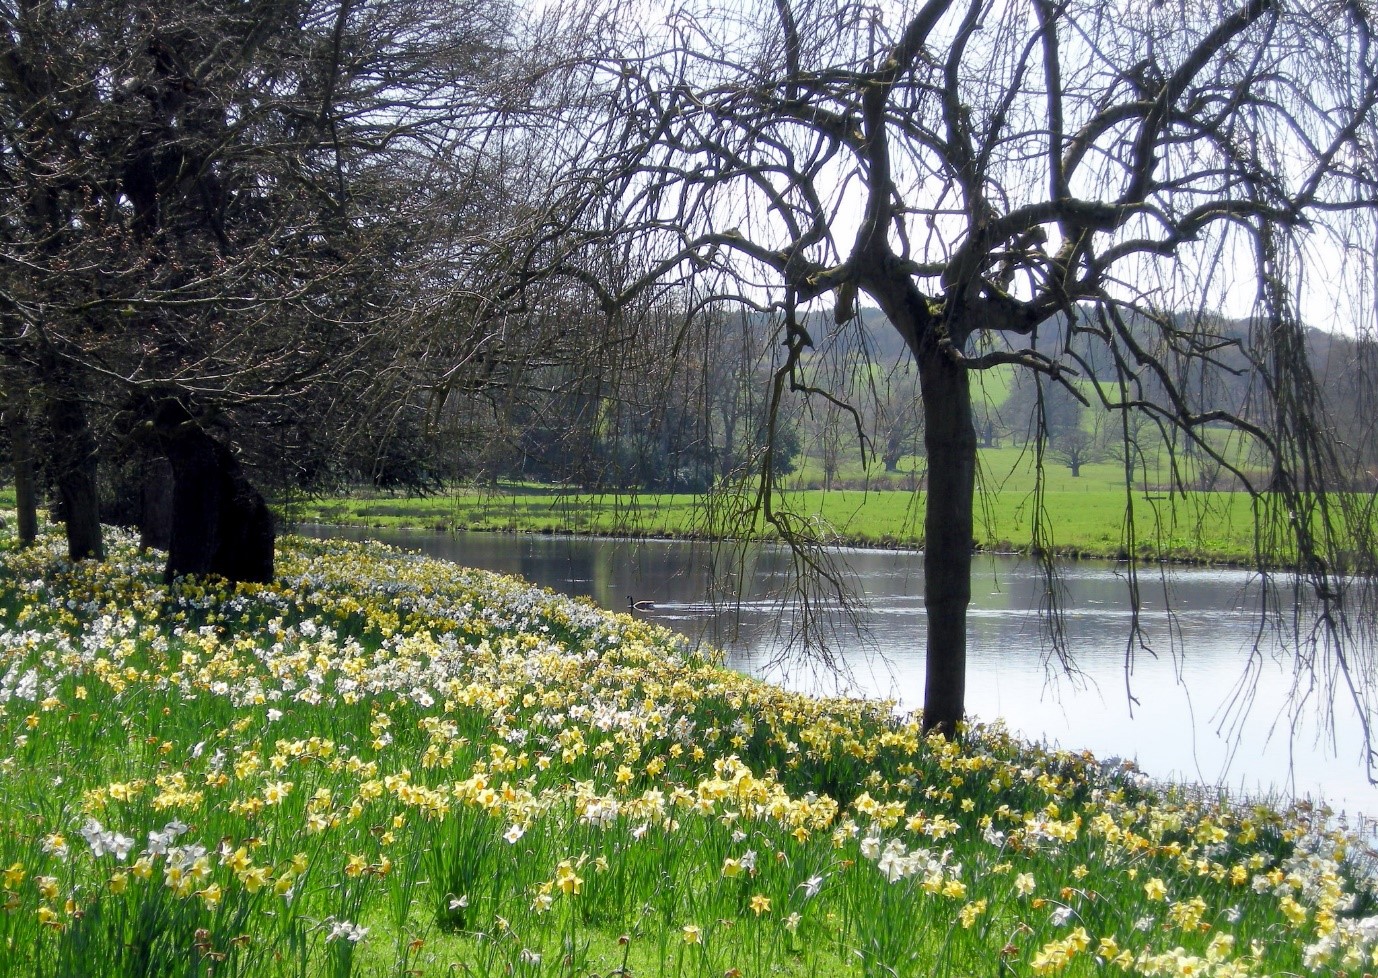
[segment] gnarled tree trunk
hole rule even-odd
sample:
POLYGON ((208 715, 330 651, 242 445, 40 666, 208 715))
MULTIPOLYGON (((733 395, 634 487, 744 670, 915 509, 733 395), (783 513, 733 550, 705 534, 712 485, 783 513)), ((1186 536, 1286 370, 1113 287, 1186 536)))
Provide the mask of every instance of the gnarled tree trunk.
POLYGON ((51 458, 68 544, 69 558, 74 561, 104 558, 97 484, 97 449, 83 402, 73 389, 70 377, 49 384, 46 402, 47 420, 53 443, 51 458))
POLYGON ((965 713, 966 619, 971 592, 976 446, 968 370, 940 348, 932 329, 927 329, 914 350, 919 365, 927 451, 929 459, 924 551, 925 597, 927 621, 926 680, 922 726, 952 736, 965 713))
POLYGON ((233 581, 272 582, 274 569, 274 531, 272 519, 262 495, 248 482, 231 450, 207 434, 180 404, 160 408, 158 422, 159 437, 172 471, 172 520, 165 577, 168 581, 185 574, 216 574, 233 581))

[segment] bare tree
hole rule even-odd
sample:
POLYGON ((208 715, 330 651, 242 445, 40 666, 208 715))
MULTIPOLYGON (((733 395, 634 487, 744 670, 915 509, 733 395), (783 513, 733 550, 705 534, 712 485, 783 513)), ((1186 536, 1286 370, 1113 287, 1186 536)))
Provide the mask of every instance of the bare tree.
POLYGON ((906 364, 889 372, 876 387, 871 407, 872 425, 878 453, 887 473, 896 473, 901 458, 905 455, 917 456, 922 454, 923 422, 919 407, 917 376, 906 364))
POLYGON ((1101 457, 1100 445, 1095 435, 1081 428, 1070 428, 1057 436, 1049 439, 1048 456, 1055 461, 1068 467, 1073 478, 1080 478, 1081 466, 1098 461, 1101 457))
POLYGON ((460 0, 413 5, 325 0, 244 4, 127 0, 93 5, 28 0, 0 6, 0 324, 5 358, 43 407, 72 558, 101 556, 92 411, 114 418, 128 451, 169 459, 173 483, 168 574, 217 572, 236 579, 267 579, 273 567, 273 527, 244 463, 287 456, 309 477, 311 461, 340 452, 359 430, 387 433, 412 401, 418 364, 429 371, 425 316, 437 291, 455 288, 456 224, 482 218, 480 142, 506 104, 496 82, 509 6, 460 0))
POLYGON ((1046 381, 1042 374, 1030 372, 1018 376, 999 412, 1010 436, 1019 442, 1028 443, 1044 438, 1055 441, 1065 434, 1081 428, 1085 412, 1084 395, 1069 385, 1046 381))
MULTIPOLYGON (((1329 285, 1306 256, 1321 253, 1336 274, 1372 275, 1356 249, 1372 247, 1378 69, 1367 3, 1351 0, 1302 5, 1266 0, 1219 4, 1086 0, 943 0, 876 6, 836 0, 776 0, 753 5, 677 7, 667 22, 620 41, 601 62, 609 95, 602 118, 601 202, 569 245, 567 265, 589 244, 632 240, 646 260, 643 277, 602 291, 609 304, 665 276, 711 275, 718 291, 781 311, 787 360, 776 385, 808 386, 801 365, 813 340, 799 310, 826 299, 845 323, 862 295, 877 303, 918 364, 929 469, 925 532, 927 635, 926 726, 951 732, 963 717, 976 458, 971 378, 996 364, 1037 372, 1051 384, 1098 373, 1105 410, 1145 413, 1218 462, 1256 499, 1260 568, 1289 564, 1331 628, 1315 647, 1329 649, 1356 615, 1373 567, 1372 525, 1347 496, 1328 493, 1340 474, 1320 418, 1300 322, 1329 285), (1222 454, 1203 433, 1206 425, 1227 426, 1251 445, 1252 462, 1222 454), (1214 308, 1245 303, 1243 333, 1223 333, 1214 308), (1207 378, 1234 371, 1242 398, 1221 404, 1207 378)), ((1370 718, 1371 664, 1336 653, 1326 666, 1370 718)), ((1339 318, 1372 315, 1372 309, 1344 307, 1339 318)))
POLYGON ((845 431, 843 414, 834 402, 826 401, 809 415, 809 454, 817 460, 822 472, 822 487, 826 492, 833 489, 842 460, 845 431))
POLYGON ((714 314, 701 329, 712 348, 705 350, 705 379, 710 437, 714 440, 717 477, 731 479, 750 469, 754 454, 760 450, 759 437, 764 430, 766 390, 770 372, 769 351, 764 349, 765 323, 743 311, 736 315, 714 314))

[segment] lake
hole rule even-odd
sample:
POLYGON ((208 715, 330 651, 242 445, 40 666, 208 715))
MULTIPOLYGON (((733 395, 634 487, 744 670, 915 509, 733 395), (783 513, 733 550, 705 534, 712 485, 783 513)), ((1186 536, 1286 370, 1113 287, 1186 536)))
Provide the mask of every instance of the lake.
MULTIPOLYGON (((983 557, 977 560, 969 618, 968 713, 977 720, 1000 719, 1026 738, 1106 757, 1130 758, 1154 778, 1221 784, 1242 792, 1325 801, 1337 811, 1378 815, 1378 789, 1366 781, 1358 713, 1338 700, 1329 727, 1315 722, 1317 693, 1299 711, 1291 706, 1292 662, 1271 639, 1258 656, 1249 652, 1259 628, 1260 586, 1246 571, 1181 567, 1141 570, 1143 645, 1130 644, 1131 606, 1124 565, 1087 561, 1062 564, 1059 579, 1066 643, 1078 672, 1071 678, 1053 661, 1043 608, 1048 590, 1043 572, 1027 558, 983 557)), ((809 596, 824 620, 822 635, 838 669, 799 652, 797 598, 790 593, 793 559, 785 548, 766 546, 745 554, 721 544, 551 536, 382 530, 301 525, 302 534, 372 539, 471 566, 512 574, 565 594, 587 597, 610 610, 627 611, 629 597, 655 604, 644 616, 728 652, 728 664, 800 690, 893 698, 902 710, 922 705, 924 616, 922 558, 913 552, 841 550, 831 552, 860 601, 853 623, 842 619, 841 604, 831 592, 809 596)))

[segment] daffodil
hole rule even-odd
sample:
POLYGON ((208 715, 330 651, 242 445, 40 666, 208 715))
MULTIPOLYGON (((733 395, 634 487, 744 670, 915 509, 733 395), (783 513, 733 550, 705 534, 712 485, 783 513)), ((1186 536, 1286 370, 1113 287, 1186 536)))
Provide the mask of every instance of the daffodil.
POLYGON ((971 928, 979 917, 986 911, 987 903, 986 899, 980 899, 964 905, 960 910, 958 915, 962 928, 971 928))
POLYGON ((223 891, 221 887, 218 883, 213 883, 208 886, 200 890, 196 891, 195 895, 201 898, 207 909, 213 910, 218 908, 223 898, 223 891))
POLYGON ((12 890, 19 886, 26 877, 26 871, 22 863, 16 861, 6 869, 0 872, 0 884, 6 890, 12 890))
POLYGON ((583 880, 577 873, 571 860, 565 859, 558 863, 554 883, 556 888, 566 895, 575 895, 581 893, 583 880))

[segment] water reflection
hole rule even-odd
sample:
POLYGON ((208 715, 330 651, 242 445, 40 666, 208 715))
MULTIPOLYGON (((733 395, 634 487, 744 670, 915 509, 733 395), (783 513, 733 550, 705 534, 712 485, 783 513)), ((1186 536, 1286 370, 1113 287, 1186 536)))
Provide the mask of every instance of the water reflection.
MULTIPOLYGON (((1069 678, 1055 663, 1047 630, 1048 582, 1031 561, 984 557, 978 564, 969 619, 968 712, 980 719, 1000 718, 1025 736, 1109 756, 1134 758, 1152 775, 1220 783, 1246 791, 1323 798, 1338 809, 1378 813, 1378 792, 1364 777, 1359 720, 1352 707, 1337 702, 1334 731, 1315 723, 1314 700, 1299 719, 1288 705, 1293 679, 1290 662, 1278 646, 1265 643, 1263 657, 1249 655, 1259 624, 1259 589, 1248 573, 1219 569, 1173 568, 1166 589, 1153 571, 1143 575, 1139 641, 1130 641, 1132 614, 1124 569, 1116 564, 1084 562, 1065 566, 1060 574, 1065 641, 1079 672, 1069 678)), ((648 616, 697 640, 727 649, 731 664, 798 689, 890 697, 905 709, 920 706, 923 686, 924 611, 921 559, 914 553, 849 550, 836 553, 864 603, 861 633, 850 627, 837 596, 825 590, 809 595, 843 668, 841 673, 797 656, 798 603, 790 600, 793 557, 781 548, 762 548, 747 554, 705 543, 600 540, 550 536, 364 530, 306 526, 302 532, 376 539, 465 564, 506 573, 625 612, 630 597, 655 603, 648 616)))

